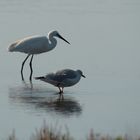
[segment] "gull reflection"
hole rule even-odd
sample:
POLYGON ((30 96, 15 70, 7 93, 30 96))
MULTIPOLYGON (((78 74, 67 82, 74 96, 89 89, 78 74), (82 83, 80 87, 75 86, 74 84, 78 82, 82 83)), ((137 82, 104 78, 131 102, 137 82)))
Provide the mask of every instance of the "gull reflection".
POLYGON ((82 107, 78 101, 77 101, 67 93, 65 93, 64 98, 53 90, 49 89, 46 89, 46 87, 41 87, 37 85, 34 85, 33 87, 32 83, 29 84, 25 83, 20 86, 14 87, 9 88, 9 95, 10 103, 15 105, 19 107, 20 106, 31 111, 33 111, 33 109, 39 113, 41 113, 43 111, 47 113, 54 113, 57 115, 70 116, 74 115, 79 116, 82 112, 82 107))

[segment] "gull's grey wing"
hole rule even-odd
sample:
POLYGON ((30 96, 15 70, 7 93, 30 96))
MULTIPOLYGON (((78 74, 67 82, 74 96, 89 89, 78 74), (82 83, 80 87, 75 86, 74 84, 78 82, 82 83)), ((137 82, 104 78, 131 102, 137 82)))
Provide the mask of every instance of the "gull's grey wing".
POLYGON ((70 85, 71 87, 71 84, 67 81, 75 79, 77 76, 77 75, 76 71, 68 69, 64 69, 64 70, 57 71, 56 73, 50 73, 45 76, 37 77, 34 79, 39 79, 43 81, 51 84, 55 86, 56 86, 60 85, 66 87, 64 86, 69 86, 70 85))
POLYGON ((63 80, 68 79, 73 79, 77 76, 74 70, 66 69, 58 71, 57 71, 52 78, 54 81, 62 82, 63 80))

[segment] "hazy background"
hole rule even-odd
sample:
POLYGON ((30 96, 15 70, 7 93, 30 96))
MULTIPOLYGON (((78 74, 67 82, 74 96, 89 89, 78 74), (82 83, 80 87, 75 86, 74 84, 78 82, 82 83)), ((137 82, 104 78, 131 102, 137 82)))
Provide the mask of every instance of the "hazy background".
POLYGON ((140 31, 140 0, 73 0, 69 1, 65 0, 57 1, 59 0, 26 0, 22 1, 14 0, 0 0, 0 78, 0 92, 1 96, 0 101, 0 138, 4 138, 15 129, 17 137, 23 140, 28 139, 34 129, 40 127, 44 119, 49 124, 55 125, 56 123, 64 129, 67 125, 71 134, 79 139, 87 134, 92 127, 96 133, 116 135, 128 133, 134 135, 140 133, 140 85, 139 87, 140 79, 140 31), (58 30, 62 36, 66 38, 71 44, 71 46, 58 39, 58 45, 53 51, 35 56, 33 62, 34 71, 33 76, 40 76, 50 72, 65 68, 81 69, 87 77, 86 79, 81 79, 80 83, 73 87, 65 89, 65 101, 60 107, 56 99, 57 88, 39 81, 33 80, 33 90, 31 90, 28 80, 29 74, 29 67, 27 63, 25 67, 24 73, 27 84, 22 83, 20 73, 21 63, 27 55, 19 53, 11 53, 7 52, 8 46, 14 41, 30 35, 46 35, 51 30, 58 30))

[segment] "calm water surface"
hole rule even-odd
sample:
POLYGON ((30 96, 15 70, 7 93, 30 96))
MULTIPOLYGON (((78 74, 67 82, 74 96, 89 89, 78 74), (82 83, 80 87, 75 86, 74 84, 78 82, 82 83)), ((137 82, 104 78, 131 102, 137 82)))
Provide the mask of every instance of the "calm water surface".
POLYGON ((1 96, 0 101, 0 139, 4 139, 15 129, 18 138, 24 140, 29 139, 31 134, 35 131, 35 128, 40 128, 44 120, 47 124, 54 125, 57 123, 64 131, 66 125, 71 133, 76 139, 85 138, 92 127, 96 133, 118 135, 128 133, 131 135, 138 135, 140 131, 140 54, 140 43, 139 39, 140 35, 140 2, 137 0, 116 0, 112 1, 108 0, 76 0, 67 1, 63 0, 59 1, 41 0, 42 1, 32 0, 26 0, 22 1, 14 0, 0 0, 0 32, 1 36, 0 47, 0 92, 1 96), (52 29, 58 30, 71 44, 69 47, 65 42, 58 40, 58 46, 51 52, 35 56, 33 62, 34 72, 34 76, 39 76, 54 71, 65 68, 82 69, 87 78, 81 79, 80 83, 73 87, 65 89, 64 101, 59 101, 57 93, 58 89, 42 82, 33 80, 33 89, 28 81, 29 73, 28 63, 25 67, 24 72, 26 83, 21 82, 20 71, 21 63, 26 55, 18 53, 11 53, 7 52, 7 48, 10 43, 21 38, 32 35, 46 35, 52 29))

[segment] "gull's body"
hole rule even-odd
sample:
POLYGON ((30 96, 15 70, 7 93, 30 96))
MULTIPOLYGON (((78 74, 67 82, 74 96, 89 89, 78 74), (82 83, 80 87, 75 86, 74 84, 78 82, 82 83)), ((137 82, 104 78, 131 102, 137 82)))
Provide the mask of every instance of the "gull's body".
POLYGON ((29 57, 30 56, 31 56, 30 65, 31 72, 30 77, 30 81, 32 78, 32 72, 33 74, 32 66, 32 62, 34 54, 38 54, 47 52, 55 48, 57 44, 57 40, 54 38, 57 37, 63 40, 69 44, 71 44, 66 40, 56 31, 52 31, 48 33, 48 37, 44 36, 33 36, 25 38, 24 38, 13 43, 9 46, 8 50, 11 52, 20 52, 28 54, 26 58, 25 59, 22 64, 21 71, 22 80, 24 80, 23 73, 23 68, 26 61, 29 57))
POLYGON ((76 84, 80 81, 81 77, 82 77, 86 78, 85 77, 82 72, 81 70, 75 70, 77 71, 69 69, 68 69, 65 69, 58 71, 55 73, 50 73, 44 76, 39 77, 35 77, 35 79, 43 81, 53 85, 59 88, 61 94, 62 92, 63 94, 63 89, 64 87, 68 87, 72 86, 76 84))

